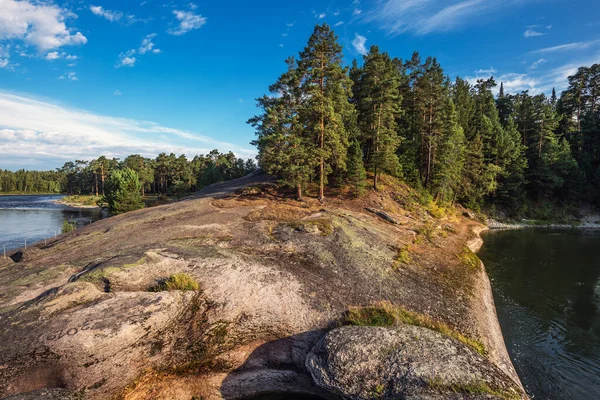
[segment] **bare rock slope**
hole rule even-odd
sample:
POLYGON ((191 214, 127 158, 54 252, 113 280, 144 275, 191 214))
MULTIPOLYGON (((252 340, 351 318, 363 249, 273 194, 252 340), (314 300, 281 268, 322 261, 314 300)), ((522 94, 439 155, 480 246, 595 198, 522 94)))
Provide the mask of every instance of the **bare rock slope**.
POLYGON ((317 399, 476 398, 525 398, 504 346, 485 269, 466 245, 476 246, 478 222, 425 203, 404 185, 388 179, 383 190, 355 200, 337 192, 323 205, 313 201, 297 202, 284 197, 267 176, 255 175, 212 187, 180 202, 110 218, 62 236, 46 245, 30 248, 17 258, 0 260, 0 396, 15 399, 52 398, 123 399, 250 399, 264 394, 276 398, 293 394, 317 399), (198 291, 158 291, 158 283, 179 272, 187 274, 201 284, 198 291), (351 320, 350 313, 369 308, 368 318, 351 320), (399 310, 397 316, 385 310, 399 310))

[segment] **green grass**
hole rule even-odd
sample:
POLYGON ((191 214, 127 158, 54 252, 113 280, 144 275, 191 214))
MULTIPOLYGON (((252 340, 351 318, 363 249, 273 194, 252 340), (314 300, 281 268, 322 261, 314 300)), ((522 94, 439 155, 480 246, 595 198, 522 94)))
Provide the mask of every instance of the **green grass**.
POLYGON ((172 275, 168 278, 162 282, 157 285, 150 288, 150 291, 177 291, 175 290, 184 291, 197 291, 200 289, 200 285, 192 277, 187 274, 183 273, 178 273, 172 275))
POLYGON ((102 198, 101 196, 87 195, 72 195, 70 196, 66 196, 61 199, 62 202, 80 205, 89 206, 96 206, 98 202, 102 198))
POLYGON ((467 266, 471 269, 475 271, 479 271, 481 267, 481 262, 480 260, 469 248, 465 247, 462 252, 458 255, 459 259, 467 266))
POLYGON ((485 357, 487 353, 484 345, 480 342, 470 338, 454 330, 445 323, 437 321, 426 315, 410 311, 400 306, 395 306, 387 302, 381 302, 374 306, 362 307, 353 307, 348 310, 342 320, 342 324, 346 325, 367 326, 394 326, 401 323, 406 324, 424 327, 438 332, 446 336, 451 337, 472 348, 485 357))
POLYGON ((491 395, 506 400, 516 400, 522 398, 519 394, 500 389, 493 389, 485 381, 477 381, 468 383, 446 384, 438 377, 428 382, 429 386, 439 391, 451 391, 458 394, 483 395, 491 395))
POLYGON ((393 269, 396 270, 402 265, 405 264, 403 265, 409 264, 412 260, 408 246, 407 246, 400 249, 395 259, 393 269))

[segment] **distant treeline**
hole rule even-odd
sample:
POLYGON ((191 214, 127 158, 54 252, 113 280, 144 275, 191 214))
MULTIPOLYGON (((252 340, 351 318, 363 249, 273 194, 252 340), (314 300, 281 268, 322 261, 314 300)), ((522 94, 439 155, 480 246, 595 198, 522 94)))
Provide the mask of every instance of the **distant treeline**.
POLYGON ((147 158, 137 155, 130 155, 121 161, 116 158, 110 159, 102 156, 90 161, 79 160, 66 163, 55 171, 31 171, 21 170, 14 172, 0 169, 0 193, 56 193, 104 195, 105 184, 113 171, 129 168, 136 172, 142 185, 143 192, 173 195, 184 195, 195 191, 207 185, 241 177, 255 170, 256 166, 253 160, 238 159, 232 152, 222 153, 214 149, 207 155, 199 155, 190 160, 183 155, 161 153, 155 159, 147 158))
POLYGON ((473 84, 461 78, 451 81, 435 58, 429 57, 424 60, 415 52, 409 60, 394 58, 373 45, 359 65, 355 60, 350 68, 342 65, 342 47, 328 25, 317 25, 305 48, 298 57, 287 59, 287 71, 269 88, 270 94, 257 100, 262 112, 248 122, 256 128, 260 167, 279 175, 286 184, 297 189, 299 198, 309 182, 318 182, 320 199, 325 185, 337 186, 345 182, 360 186, 365 166, 372 174, 375 189, 381 172, 402 178, 415 187, 427 191, 440 202, 458 201, 475 209, 484 206, 499 207, 515 215, 528 215, 551 210, 553 205, 565 206, 580 201, 600 203, 600 65, 579 68, 576 74, 568 78, 568 88, 558 97, 554 89, 550 98, 543 94, 532 95, 525 91, 509 95, 501 82, 498 95, 494 95, 495 79, 479 79, 473 84))

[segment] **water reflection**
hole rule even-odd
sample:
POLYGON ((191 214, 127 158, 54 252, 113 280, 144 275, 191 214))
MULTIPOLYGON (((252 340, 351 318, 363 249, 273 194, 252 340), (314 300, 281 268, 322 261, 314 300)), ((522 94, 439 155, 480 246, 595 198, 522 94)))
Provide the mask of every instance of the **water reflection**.
POLYGON ((0 252, 4 246, 9 250, 24 247, 25 239, 29 245, 60 233, 61 226, 66 219, 80 227, 107 216, 99 209, 76 209, 53 203, 63 196, 0 196, 0 252))
POLYGON ((597 250, 600 245, 600 237, 597 231, 575 231, 522 230, 514 231, 490 232, 484 236, 485 244, 479 254, 485 264, 491 279, 500 322, 508 349, 517 370, 529 393, 537 399, 581 399, 600 398, 600 297, 598 293, 600 274, 600 259, 597 255, 597 250))

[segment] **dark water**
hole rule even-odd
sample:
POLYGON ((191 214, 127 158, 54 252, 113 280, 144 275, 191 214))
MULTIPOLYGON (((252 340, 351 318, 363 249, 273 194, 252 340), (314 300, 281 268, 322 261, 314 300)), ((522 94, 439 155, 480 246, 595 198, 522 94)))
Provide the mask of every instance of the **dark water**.
POLYGON ((23 247, 26 239, 28 245, 49 238, 54 237, 55 233, 59 235, 62 224, 66 220, 76 223, 77 227, 84 226, 105 216, 100 209, 75 209, 53 203, 53 201, 64 197, 60 195, 0 196, 0 257, 5 245, 7 251, 23 247))
POLYGON ((600 231, 566 231, 528 230, 489 232, 484 235, 484 246, 478 254, 485 264, 491 280, 500 323, 508 349, 516 369, 530 396, 536 399, 600 399, 600 231))

